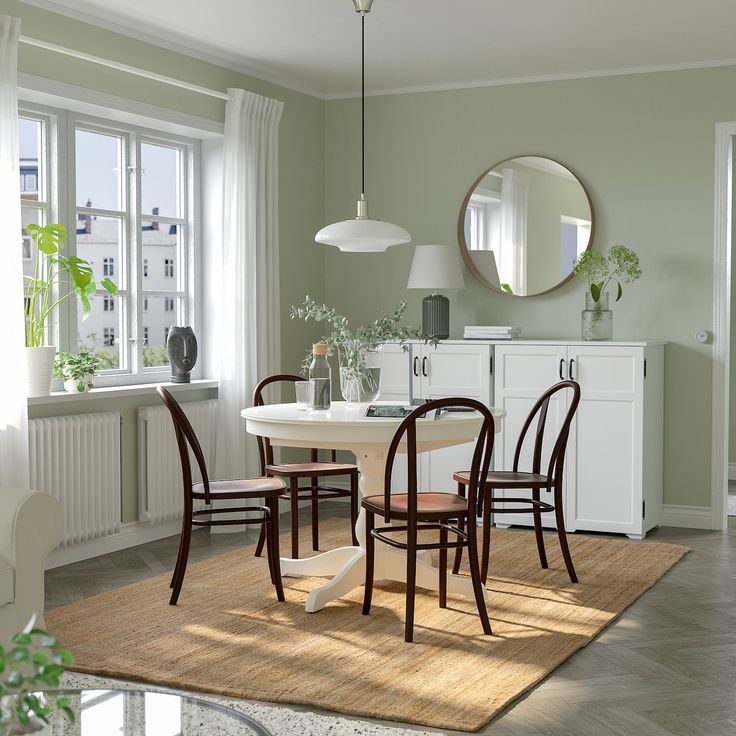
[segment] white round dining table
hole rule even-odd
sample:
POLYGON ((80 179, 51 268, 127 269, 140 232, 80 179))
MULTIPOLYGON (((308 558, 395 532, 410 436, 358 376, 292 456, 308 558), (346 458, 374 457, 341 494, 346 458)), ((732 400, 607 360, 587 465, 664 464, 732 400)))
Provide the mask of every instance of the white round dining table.
MULTIPOLYGON (((320 448, 348 450, 354 453, 359 471, 360 498, 383 493, 387 449, 402 419, 396 418, 372 418, 364 415, 368 406, 333 402, 328 412, 299 411, 295 404, 276 404, 244 409, 241 413, 249 433, 269 438, 273 446, 320 448)), ((307 558, 281 558, 281 574, 332 578, 310 592, 305 607, 307 612, 315 612, 364 583, 365 571, 365 511, 361 509, 356 526, 356 535, 360 545, 336 548, 307 558)), ((438 419, 427 418, 417 421, 417 452, 424 452, 469 442, 476 438, 482 419, 478 413, 447 413, 438 419)), ((375 548, 375 580, 406 581, 406 552, 379 543, 375 548)), ((439 571, 427 561, 428 555, 420 553, 417 561, 416 586, 431 590, 439 590, 439 571)), ((448 575, 447 592, 462 595, 474 601, 473 586, 468 576, 448 575)), ((505 411, 492 407, 496 433, 500 431, 505 411)))

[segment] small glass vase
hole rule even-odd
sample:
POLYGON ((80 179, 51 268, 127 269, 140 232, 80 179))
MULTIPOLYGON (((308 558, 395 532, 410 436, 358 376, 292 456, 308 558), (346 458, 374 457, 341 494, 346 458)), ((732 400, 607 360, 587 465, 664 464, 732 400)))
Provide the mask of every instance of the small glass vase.
POLYGON ((380 383, 382 359, 382 352, 381 348, 372 349, 350 346, 338 350, 340 381, 340 389, 343 397, 348 404, 369 403, 375 401, 380 394, 380 383))
POLYGON ((604 291, 600 295, 599 301, 596 303, 591 296, 590 292, 586 292, 585 299, 585 308, 582 312, 582 339, 587 341, 602 340, 610 340, 612 336, 613 313, 609 308, 609 293, 604 291))

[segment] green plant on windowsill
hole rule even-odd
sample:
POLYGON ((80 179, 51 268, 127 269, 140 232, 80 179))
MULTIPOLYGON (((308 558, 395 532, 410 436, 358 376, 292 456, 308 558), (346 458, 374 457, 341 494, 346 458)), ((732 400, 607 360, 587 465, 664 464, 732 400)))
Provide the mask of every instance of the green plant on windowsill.
POLYGON ((66 382, 73 382, 73 387, 76 391, 81 393, 93 387, 92 379, 102 363, 99 357, 84 351, 76 355, 66 352, 59 352, 56 356, 53 369, 53 376, 64 380, 66 388, 66 382))
MULTIPOLYGON (((56 309, 68 298, 75 296, 82 305, 83 319, 87 319, 91 311, 91 300, 99 287, 94 279, 92 267, 87 261, 76 256, 66 256, 61 253, 68 239, 67 227, 53 223, 42 226, 30 223, 24 230, 37 245, 34 273, 33 277, 26 275, 26 296, 25 309, 26 323, 26 347, 44 347, 46 338, 46 325, 56 309)), ((99 286, 113 296, 117 294, 118 288, 112 280, 106 277, 99 282, 99 286)))
POLYGON ((73 722, 75 718, 68 697, 49 694, 41 697, 35 694, 40 690, 57 688, 65 667, 73 663, 73 658, 69 652, 61 648, 58 640, 43 629, 35 628, 35 615, 22 631, 14 635, 7 647, 0 646, 0 736, 9 736, 13 734, 31 733, 47 723, 55 707, 73 722))
POLYGON ((622 284, 629 284, 638 279, 642 273, 638 256, 633 250, 621 244, 611 246, 607 256, 593 249, 584 252, 577 260, 572 272, 587 283, 591 298, 595 305, 593 317, 594 321, 599 320, 602 312, 601 297, 613 280, 617 283, 617 291, 615 301, 617 302, 622 298, 623 292, 622 284))

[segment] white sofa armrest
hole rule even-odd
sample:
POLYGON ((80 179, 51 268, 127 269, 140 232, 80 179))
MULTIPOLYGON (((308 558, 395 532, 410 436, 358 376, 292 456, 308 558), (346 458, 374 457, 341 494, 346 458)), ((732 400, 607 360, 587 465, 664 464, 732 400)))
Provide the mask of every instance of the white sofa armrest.
POLYGON ((37 616, 37 625, 43 626, 44 598, 44 576, 46 555, 63 540, 63 516, 61 506, 57 500, 44 493, 26 489, 0 488, 0 554, 14 566, 15 588, 13 602, 0 607, 0 640, 5 641, 14 633, 23 628, 34 612, 37 616))

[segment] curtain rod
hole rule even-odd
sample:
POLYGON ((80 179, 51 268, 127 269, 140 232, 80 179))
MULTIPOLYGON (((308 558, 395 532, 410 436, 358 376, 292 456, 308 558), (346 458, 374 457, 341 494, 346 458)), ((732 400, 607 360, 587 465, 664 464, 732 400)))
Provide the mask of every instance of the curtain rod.
POLYGON ((178 87, 188 91, 223 100, 228 100, 228 93, 215 90, 163 75, 143 69, 79 51, 38 39, 22 35, 19 39, 21 43, 75 58, 141 77, 172 86, 178 87))

